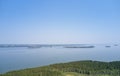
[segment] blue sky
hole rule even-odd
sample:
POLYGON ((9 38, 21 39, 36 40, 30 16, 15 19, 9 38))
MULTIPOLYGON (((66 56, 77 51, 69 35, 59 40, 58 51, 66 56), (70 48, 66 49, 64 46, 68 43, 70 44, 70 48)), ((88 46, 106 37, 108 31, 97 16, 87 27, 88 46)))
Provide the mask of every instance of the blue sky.
POLYGON ((45 44, 67 44, 78 43, 82 44, 91 43, 120 43, 120 0, 0 0, 0 43, 5 44, 3 43, 16 44, 22 44, 36 43, 45 44))

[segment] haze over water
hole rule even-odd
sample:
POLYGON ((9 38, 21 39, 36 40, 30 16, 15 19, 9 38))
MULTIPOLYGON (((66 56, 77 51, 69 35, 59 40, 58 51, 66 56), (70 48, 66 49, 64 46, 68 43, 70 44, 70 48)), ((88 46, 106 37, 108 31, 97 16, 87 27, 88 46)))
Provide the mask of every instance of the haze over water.
POLYGON ((50 47, 34 48, 14 48, 16 47, 12 48, 0 48, 0 73, 2 73, 13 70, 22 69, 28 68, 41 66, 46 65, 57 63, 74 61, 85 60, 90 60, 103 61, 107 62, 105 61, 119 61, 120 59, 120 46, 116 46, 112 45, 111 47, 104 47, 107 45, 95 45, 95 47, 93 48, 65 48, 60 46, 54 47, 50 47))

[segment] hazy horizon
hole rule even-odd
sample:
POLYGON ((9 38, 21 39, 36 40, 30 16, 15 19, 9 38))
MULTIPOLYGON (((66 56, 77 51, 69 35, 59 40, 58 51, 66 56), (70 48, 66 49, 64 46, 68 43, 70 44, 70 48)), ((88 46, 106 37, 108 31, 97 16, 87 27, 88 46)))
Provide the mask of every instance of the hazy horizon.
POLYGON ((108 43, 120 43, 120 16, 120 1, 118 0, 0 0, 0 44, 94 44, 103 43, 101 44, 108 43))

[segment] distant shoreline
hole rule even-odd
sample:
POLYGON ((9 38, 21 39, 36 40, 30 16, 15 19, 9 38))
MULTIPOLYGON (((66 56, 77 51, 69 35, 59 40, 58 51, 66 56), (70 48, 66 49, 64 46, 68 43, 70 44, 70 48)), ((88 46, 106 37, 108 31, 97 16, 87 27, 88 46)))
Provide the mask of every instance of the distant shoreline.
POLYGON ((65 48, 94 48, 96 46, 85 44, 45 44, 47 45, 43 44, 0 44, 0 48, 5 48, 18 47, 24 47, 31 48, 35 48, 48 47, 56 47, 60 46, 61 48, 61 46, 65 48))

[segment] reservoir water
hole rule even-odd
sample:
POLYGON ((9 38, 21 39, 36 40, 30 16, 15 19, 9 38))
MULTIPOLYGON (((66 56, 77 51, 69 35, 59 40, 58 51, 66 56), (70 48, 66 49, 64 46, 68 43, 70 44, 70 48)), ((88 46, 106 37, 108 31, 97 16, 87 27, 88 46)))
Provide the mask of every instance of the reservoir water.
POLYGON ((9 71, 22 69, 35 67, 47 65, 57 63, 69 62, 74 61, 84 60, 88 60, 105 61, 120 61, 120 46, 117 46, 111 45, 111 47, 105 47, 105 45, 95 45, 95 47, 93 48, 65 48, 60 46, 58 47, 50 47, 34 48, 29 48, 17 47, 11 48, 13 47, 5 48, 0 48, 0 73, 4 73, 9 71))

